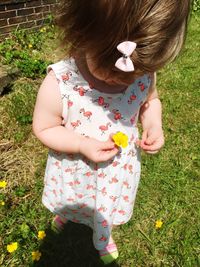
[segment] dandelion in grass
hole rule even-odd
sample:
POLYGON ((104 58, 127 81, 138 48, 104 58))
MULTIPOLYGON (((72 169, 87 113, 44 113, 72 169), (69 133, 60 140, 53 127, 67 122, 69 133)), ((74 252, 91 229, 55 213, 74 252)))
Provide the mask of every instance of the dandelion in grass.
POLYGON ((128 136, 125 134, 121 132, 118 132, 112 136, 112 138, 115 144, 120 147, 125 148, 128 146, 128 136))
POLYGON ((1 206, 4 206, 5 204, 4 200, 3 202, 2 200, 0 203, 1 206))
POLYGON ((41 257, 41 255, 42 255, 40 251, 33 251, 32 254, 32 260, 35 261, 39 261, 41 257))
POLYGON ((31 48, 33 47, 32 44, 29 44, 28 47, 31 48))
POLYGON ((38 234, 38 239, 42 239, 41 240, 45 238, 46 236, 46 235, 45 231, 39 231, 38 234))
POLYGON ((155 224, 155 228, 158 229, 160 229, 162 227, 163 223, 161 220, 157 220, 155 224))
POLYGON ((7 184, 7 182, 3 180, 4 181, 0 181, 0 188, 5 188, 7 184))
POLYGON ((7 251, 10 253, 12 253, 17 250, 18 246, 18 243, 16 242, 12 242, 11 244, 7 245, 7 251))

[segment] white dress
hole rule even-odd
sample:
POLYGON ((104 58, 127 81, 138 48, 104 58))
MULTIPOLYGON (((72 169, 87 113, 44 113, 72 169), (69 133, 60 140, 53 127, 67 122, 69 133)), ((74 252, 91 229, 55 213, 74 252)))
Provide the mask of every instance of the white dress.
POLYGON ((140 107, 146 99, 151 81, 147 74, 139 78, 122 93, 113 94, 107 93, 103 93, 89 86, 88 82, 84 79, 78 70, 76 65, 74 59, 68 59, 49 66, 48 71, 52 69, 57 78, 63 103, 63 126, 85 136, 93 137, 99 140, 106 141, 111 133, 115 133, 120 131, 128 135, 129 141, 128 147, 122 149, 113 159, 103 163, 95 163, 89 160, 82 155, 78 154, 73 154, 60 153, 50 150, 45 173, 45 185, 42 199, 43 203, 48 209, 54 213, 64 217, 73 222, 82 223, 90 226, 93 230, 93 236, 94 246, 99 250, 104 248, 108 241, 111 233, 112 224, 117 225, 124 224, 131 218, 135 199, 140 177, 140 155, 135 143, 138 137, 137 120, 140 107))

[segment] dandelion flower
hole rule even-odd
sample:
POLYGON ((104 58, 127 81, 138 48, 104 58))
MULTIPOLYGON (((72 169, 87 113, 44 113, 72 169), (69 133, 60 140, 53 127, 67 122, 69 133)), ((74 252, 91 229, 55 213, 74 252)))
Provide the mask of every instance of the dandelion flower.
POLYGON ((39 231, 38 234, 38 239, 42 239, 41 240, 45 238, 46 235, 45 231, 39 231))
POLYGON ((5 203, 6 202, 2 201, 0 203, 3 207, 5 204, 5 203))
POLYGON ((114 134, 112 138, 116 145, 122 147, 122 148, 126 148, 128 145, 128 136, 125 134, 121 132, 116 132, 118 133, 114 134))
POLYGON ((41 256, 42 255, 40 251, 33 251, 32 254, 32 260, 35 261, 39 261, 41 256))
POLYGON ((18 243, 16 242, 14 242, 8 245, 7 246, 7 251, 10 253, 15 252, 13 251, 17 250, 18 246, 18 243))
POLYGON ((32 44, 29 44, 28 47, 31 48, 33 47, 32 44))
POLYGON ((155 224, 155 228, 158 229, 160 229, 162 227, 163 223, 161 220, 157 220, 155 224))
POLYGON ((5 188, 7 184, 7 182, 5 181, 0 181, 0 188, 5 188))

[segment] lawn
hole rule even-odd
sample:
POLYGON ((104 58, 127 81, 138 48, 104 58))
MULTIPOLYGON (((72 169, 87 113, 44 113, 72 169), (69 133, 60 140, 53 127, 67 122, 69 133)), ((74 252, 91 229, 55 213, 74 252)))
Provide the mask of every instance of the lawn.
MULTIPOLYGON (((142 176, 132 219, 126 224, 115 229, 114 236, 120 252, 120 258, 110 266, 133 267, 159 267, 163 266, 194 267, 200 266, 199 207, 200 190, 199 145, 199 124, 200 52, 200 15, 194 15, 191 21, 185 47, 177 60, 158 73, 158 89, 163 106, 163 121, 166 140, 165 146, 159 154, 151 156, 143 154, 142 167, 142 176), (158 219, 163 222, 162 227, 156 230, 155 223, 158 219)), ((92 244, 92 233, 90 229, 82 225, 68 223, 63 231, 59 235, 50 230, 50 224, 53 217, 51 213, 42 206, 41 201, 43 186, 43 177, 47 154, 47 151, 33 135, 31 131, 32 112, 38 88, 44 76, 40 66, 58 59, 55 49, 56 37, 52 29, 45 29, 40 41, 43 45, 39 48, 39 41, 32 38, 26 41, 27 51, 34 48, 35 63, 27 63, 35 68, 31 72, 17 80, 10 89, 1 98, 1 112, 0 131, 1 135, 0 150, 1 154, 0 159, 1 170, 0 187, 0 267, 25 267, 30 266, 51 267, 94 267, 103 266, 92 244), (7 245, 17 241, 18 247, 14 252, 7 252, 7 245), (32 261, 32 251, 41 251, 41 257, 39 261, 32 261), (38 231, 46 231, 46 236, 42 241, 38 237, 38 231), (36 69, 39 73, 38 78, 33 75, 36 69), (38 59, 42 55, 44 62, 38 59)), ((2 52, 2 56, 13 62, 13 56, 12 51, 7 55, 2 52)), ((20 60, 28 59, 25 52, 20 60)))

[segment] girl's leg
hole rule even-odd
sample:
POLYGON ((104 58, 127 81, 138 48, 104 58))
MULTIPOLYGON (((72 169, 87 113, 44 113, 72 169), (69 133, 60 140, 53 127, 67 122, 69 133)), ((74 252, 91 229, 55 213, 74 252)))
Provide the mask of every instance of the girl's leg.
POLYGON ((99 251, 99 254, 101 259, 104 263, 105 264, 109 264, 118 258, 119 255, 117 247, 111 235, 108 245, 104 248, 105 249, 99 251))

